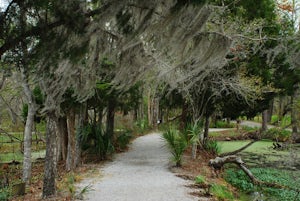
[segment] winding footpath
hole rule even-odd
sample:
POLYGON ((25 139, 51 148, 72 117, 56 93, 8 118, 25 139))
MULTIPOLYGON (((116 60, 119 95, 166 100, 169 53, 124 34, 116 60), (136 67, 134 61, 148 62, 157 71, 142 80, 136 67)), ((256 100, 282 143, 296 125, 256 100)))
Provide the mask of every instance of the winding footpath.
POLYGON ((191 190, 184 186, 189 182, 175 176, 168 168, 169 163, 171 156, 160 134, 154 133, 140 137, 133 141, 129 151, 125 153, 118 154, 113 162, 107 164, 99 170, 102 176, 99 178, 87 179, 80 183, 81 188, 90 184, 92 185, 92 190, 84 194, 84 200, 97 201, 195 201, 200 199, 189 194, 191 190))

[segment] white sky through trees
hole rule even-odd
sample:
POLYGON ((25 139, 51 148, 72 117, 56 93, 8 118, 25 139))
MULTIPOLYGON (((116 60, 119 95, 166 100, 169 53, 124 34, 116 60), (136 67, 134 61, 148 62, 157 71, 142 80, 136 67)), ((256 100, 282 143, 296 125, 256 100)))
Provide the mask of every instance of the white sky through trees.
POLYGON ((7 6, 9 4, 9 0, 0 0, 0 6, 1 10, 4 10, 7 6))

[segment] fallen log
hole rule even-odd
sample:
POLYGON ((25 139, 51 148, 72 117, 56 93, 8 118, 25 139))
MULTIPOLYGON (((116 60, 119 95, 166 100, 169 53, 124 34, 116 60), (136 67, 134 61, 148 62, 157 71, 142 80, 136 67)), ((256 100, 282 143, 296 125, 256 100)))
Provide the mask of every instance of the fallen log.
POLYGON ((281 185, 277 183, 271 183, 262 181, 256 178, 252 173, 246 166, 246 164, 242 161, 241 157, 234 155, 228 155, 230 156, 220 157, 216 157, 215 159, 211 159, 209 162, 209 165, 215 169, 219 170, 227 163, 232 163, 237 165, 250 179, 253 184, 267 187, 283 189, 291 190, 296 192, 299 193, 300 191, 299 189, 295 189, 287 186, 281 185))
POLYGON ((247 144, 239 149, 234 151, 221 154, 220 157, 228 156, 237 154, 238 153, 244 150, 256 142, 260 140, 258 139, 256 139, 252 141, 247 144))

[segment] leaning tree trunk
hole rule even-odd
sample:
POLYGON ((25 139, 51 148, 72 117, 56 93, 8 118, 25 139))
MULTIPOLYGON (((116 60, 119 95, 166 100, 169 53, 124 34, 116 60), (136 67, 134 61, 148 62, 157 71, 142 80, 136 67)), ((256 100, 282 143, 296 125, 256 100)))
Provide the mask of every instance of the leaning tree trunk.
POLYGON ((69 171, 74 170, 75 168, 75 152, 76 154, 75 147, 76 140, 75 129, 75 111, 73 107, 69 112, 67 116, 67 120, 68 138, 67 156, 66 165, 66 170, 69 171))
POLYGON ((55 180, 55 176, 56 170, 55 161, 54 156, 55 158, 56 142, 56 122, 58 121, 57 117, 53 114, 48 114, 47 117, 46 139, 46 149, 45 166, 44 175, 43 192, 42 196, 43 198, 47 198, 52 196, 55 195, 56 191, 55 180))
POLYGON ((268 110, 264 110, 262 114, 262 124, 261 131, 263 132, 267 130, 268 129, 267 125, 268 121, 268 110))
POLYGON ((28 112, 25 125, 24 134, 24 144, 23 151, 24 149, 23 168, 23 176, 22 180, 28 184, 30 183, 31 178, 32 160, 31 162, 32 142, 32 131, 34 122, 34 118, 36 111, 36 104, 33 95, 32 91, 29 86, 25 72, 25 68, 20 68, 21 70, 22 84, 23 90, 27 100, 28 108, 28 112))

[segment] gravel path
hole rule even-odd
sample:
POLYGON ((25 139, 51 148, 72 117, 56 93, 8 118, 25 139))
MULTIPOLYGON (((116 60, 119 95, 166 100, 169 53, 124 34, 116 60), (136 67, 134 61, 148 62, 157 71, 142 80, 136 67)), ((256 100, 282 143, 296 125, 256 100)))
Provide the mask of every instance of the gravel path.
POLYGON ((159 134, 155 133, 137 138, 132 144, 130 149, 127 153, 118 154, 113 162, 107 164, 99 170, 104 177, 85 180, 79 184, 82 187, 92 184, 93 190, 84 195, 84 200, 103 201, 191 201, 200 200, 195 197, 188 194, 191 190, 184 186, 189 182, 175 176, 175 175, 168 170, 169 161, 171 156, 159 134))

